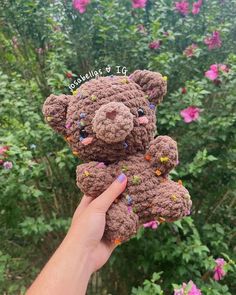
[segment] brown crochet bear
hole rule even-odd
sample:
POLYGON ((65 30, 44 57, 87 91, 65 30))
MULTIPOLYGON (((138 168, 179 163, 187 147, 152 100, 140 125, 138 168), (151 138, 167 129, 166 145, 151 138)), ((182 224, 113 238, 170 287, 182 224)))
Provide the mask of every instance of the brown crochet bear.
POLYGON ((140 225, 153 220, 164 221, 174 221, 190 213, 191 201, 188 191, 180 184, 169 179, 168 174, 178 163, 177 143, 168 136, 159 136, 154 139, 156 128, 156 118, 155 113, 156 105, 160 103, 166 93, 167 87, 166 79, 161 74, 145 70, 137 70, 128 77, 122 76, 97 77, 85 83, 78 88, 75 95, 50 95, 46 100, 43 107, 43 113, 49 125, 55 130, 64 136, 76 156, 85 161, 85 164, 77 165, 77 184, 83 193, 95 198, 103 192, 121 172, 125 173, 128 179, 127 188, 117 201, 113 203, 107 213, 104 238, 112 242, 119 243, 130 239, 137 231, 140 225))

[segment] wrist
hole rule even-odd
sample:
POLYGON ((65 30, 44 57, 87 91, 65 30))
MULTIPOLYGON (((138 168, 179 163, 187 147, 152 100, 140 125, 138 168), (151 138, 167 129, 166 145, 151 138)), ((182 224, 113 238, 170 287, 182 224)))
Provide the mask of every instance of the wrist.
POLYGON ((71 226, 63 242, 63 244, 68 245, 65 247, 68 247, 69 251, 73 251, 76 260, 77 258, 79 262, 80 260, 80 265, 86 269, 86 275, 90 277, 94 271, 93 262, 91 256, 91 249, 88 247, 86 245, 83 241, 83 239, 78 231, 76 227, 71 226))

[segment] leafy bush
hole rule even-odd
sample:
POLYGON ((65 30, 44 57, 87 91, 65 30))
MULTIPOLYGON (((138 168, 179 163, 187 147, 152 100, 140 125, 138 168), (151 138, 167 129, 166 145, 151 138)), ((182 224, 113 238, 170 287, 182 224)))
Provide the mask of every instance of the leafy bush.
MULTIPOLYGON (((181 179, 191 193, 193 200, 192 216, 171 224, 163 224, 155 231, 142 229, 137 237, 117 249, 107 265, 92 278, 88 294, 173 294, 173 290, 192 280, 206 295, 235 294, 235 252, 236 152, 235 144, 236 110, 236 56, 235 25, 236 1, 218 0, 204 1, 198 14, 193 14, 190 9, 186 15, 175 9, 175 0, 148 0, 145 9, 133 9, 129 0, 105 0, 91 1, 85 13, 81 14, 73 8, 70 1, 15 0, 2 2, 0 38, 0 102, 0 145, 8 148, 0 154, 0 233, 1 237, 0 254, 0 294, 23 294, 25 289, 48 259, 65 234, 74 210, 80 199, 80 194, 75 184, 75 167, 78 162, 74 157, 63 140, 53 133, 43 121, 41 111, 43 100, 51 93, 69 93, 69 86, 77 76, 96 70, 110 66, 112 74, 117 74, 117 66, 126 67, 129 73, 138 68, 146 68, 160 72, 168 77, 168 95, 158 110, 157 121, 159 134, 168 134, 179 142, 180 164, 170 176, 176 180, 181 179), (226 260, 225 269, 227 273, 221 282, 213 279, 215 260, 218 256, 226 260), (221 40, 216 40, 215 48, 209 50, 209 39, 215 31, 221 40), (185 122, 190 107, 193 121, 185 122)), ((188 1, 191 9, 194 1, 188 1)))

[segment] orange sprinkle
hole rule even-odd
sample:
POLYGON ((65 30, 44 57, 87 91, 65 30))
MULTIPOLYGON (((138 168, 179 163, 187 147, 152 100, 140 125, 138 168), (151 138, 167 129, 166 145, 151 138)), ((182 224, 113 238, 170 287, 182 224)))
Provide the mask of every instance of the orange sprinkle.
POLYGON ((120 245, 121 244, 121 240, 118 238, 117 237, 114 241, 115 246, 116 245, 120 245))
POLYGON ((148 154, 146 154, 145 157, 146 160, 149 161, 151 160, 151 156, 148 154))
POLYGON ((178 180, 178 184, 180 185, 184 185, 183 184, 182 180, 178 180))
POLYGON ((155 172, 157 176, 160 176, 162 174, 160 170, 157 169, 155 172))
POLYGON ((76 156, 78 156, 80 154, 76 151, 71 152, 76 156))
POLYGON ((159 217, 158 220, 161 224, 162 223, 166 221, 166 219, 162 217, 159 217))
POLYGON ((72 134, 71 136, 66 137, 67 142, 68 141, 71 141, 73 138, 72 134))

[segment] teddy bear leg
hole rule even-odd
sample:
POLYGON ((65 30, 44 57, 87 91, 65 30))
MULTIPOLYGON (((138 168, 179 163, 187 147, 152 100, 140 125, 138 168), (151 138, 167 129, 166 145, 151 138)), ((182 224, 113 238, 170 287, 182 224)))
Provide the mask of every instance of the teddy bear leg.
POLYGON ((106 190, 113 181, 115 177, 114 173, 111 173, 110 170, 104 163, 100 162, 94 162, 96 161, 87 163, 79 165, 78 164, 76 171, 76 175, 77 185, 84 194, 92 197, 96 197, 106 190))
POLYGON ((150 201, 152 202, 150 215, 156 218, 160 217, 166 219, 166 221, 173 221, 183 217, 190 214, 190 210, 192 204, 188 190, 182 185, 173 181, 167 179, 163 182, 156 188, 155 197, 150 201))
POLYGON ((114 203, 111 206, 106 215, 106 225, 104 235, 104 239, 110 242, 117 244, 119 244, 130 239, 133 235, 135 235, 139 226, 139 222, 138 215, 135 214, 126 204, 121 201, 120 202, 114 203))
POLYGON ((147 159, 146 160, 150 161, 151 166, 155 168, 157 175, 165 175, 169 173, 178 163, 178 157, 177 144, 173 139, 168 136, 159 136, 152 141, 151 140, 150 146, 145 157, 147 159))

